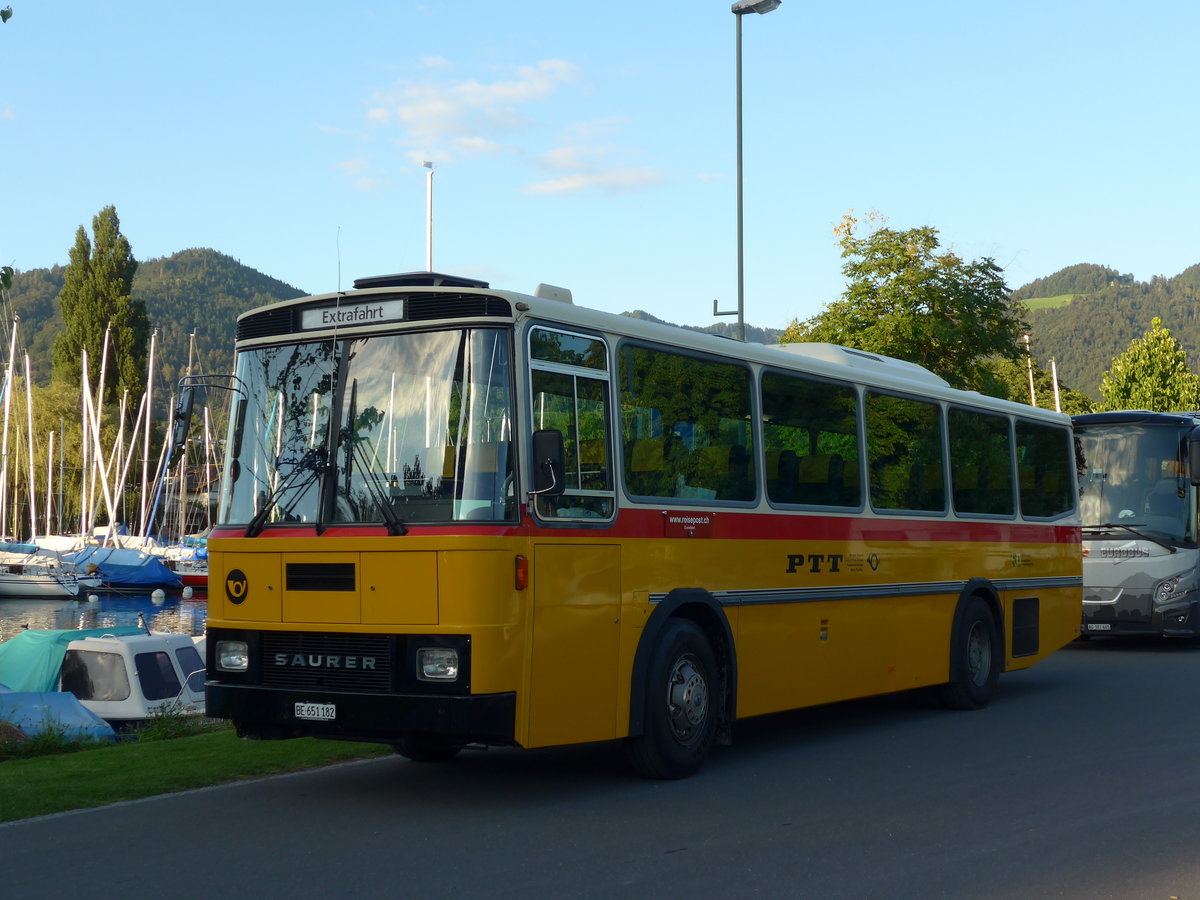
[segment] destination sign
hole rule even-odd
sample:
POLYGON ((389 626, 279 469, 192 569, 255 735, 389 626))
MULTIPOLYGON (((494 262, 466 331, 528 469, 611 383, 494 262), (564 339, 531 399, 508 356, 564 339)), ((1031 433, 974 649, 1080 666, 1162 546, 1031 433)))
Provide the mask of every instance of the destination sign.
POLYGON ((301 319, 301 328, 307 330, 373 324, 404 319, 404 302, 401 298, 378 301, 313 308, 304 310, 301 319))

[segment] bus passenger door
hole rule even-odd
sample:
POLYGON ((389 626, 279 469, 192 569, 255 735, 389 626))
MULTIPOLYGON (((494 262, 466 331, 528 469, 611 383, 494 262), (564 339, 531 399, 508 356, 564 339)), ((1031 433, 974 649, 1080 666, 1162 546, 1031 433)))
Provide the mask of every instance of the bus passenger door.
POLYGON ((619 545, 536 544, 533 559, 534 610, 526 746, 542 746, 610 739, 616 735, 617 675, 620 628, 621 557, 619 545))

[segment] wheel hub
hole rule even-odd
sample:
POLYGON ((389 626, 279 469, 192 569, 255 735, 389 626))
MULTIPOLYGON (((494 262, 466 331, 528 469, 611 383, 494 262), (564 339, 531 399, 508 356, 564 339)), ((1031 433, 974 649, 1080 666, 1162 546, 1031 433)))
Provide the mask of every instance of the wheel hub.
POLYGON ((684 656, 677 661, 672 671, 668 687, 668 707, 672 730, 677 740, 686 741, 702 726, 707 717, 708 699, 708 691, 705 679, 690 656, 684 656))

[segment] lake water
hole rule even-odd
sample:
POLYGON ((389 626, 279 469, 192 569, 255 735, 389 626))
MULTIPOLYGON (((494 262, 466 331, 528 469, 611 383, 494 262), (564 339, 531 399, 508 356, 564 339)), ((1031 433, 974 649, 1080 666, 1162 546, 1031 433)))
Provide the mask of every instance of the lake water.
POLYGON ((151 595, 96 592, 96 600, 0 599, 0 644, 27 626, 32 629, 103 628, 138 624, 138 614, 142 613, 151 630, 197 635, 203 634, 207 615, 207 596, 199 592, 186 601, 180 594, 169 594, 157 602, 151 595))

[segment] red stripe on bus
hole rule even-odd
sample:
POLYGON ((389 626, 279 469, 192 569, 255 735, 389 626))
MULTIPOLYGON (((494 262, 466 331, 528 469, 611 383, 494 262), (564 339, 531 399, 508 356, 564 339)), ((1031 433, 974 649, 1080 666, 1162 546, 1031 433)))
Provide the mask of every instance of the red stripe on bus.
MULTIPOLYGON (((494 525, 458 523, 443 525, 409 525, 410 534, 437 536, 462 535, 500 537, 546 537, 670 539, 779 540, 893 542, 1030 543, 1081 543, 1081 528, 1076 525, 908 518, 837 516, 814 514, 741 512, 726 510, 682 509, 667 510, 630 508, 620 510, 616 521, 604 527, 544 527, 530 521, 528 525, 494 525), (696 536, 688 539, 684 529, 694 526, 696 536), (670 522, 671 516, 686 521, 670 522)), ((385 527, 374 525, 329 526, 319 535, 314 527, 266 527, 261 534, 261 538, 378 537, 387 535, 385 527)), ((215 539, 244 537, 243 528, 216 528, 210 536, 215 539)))

